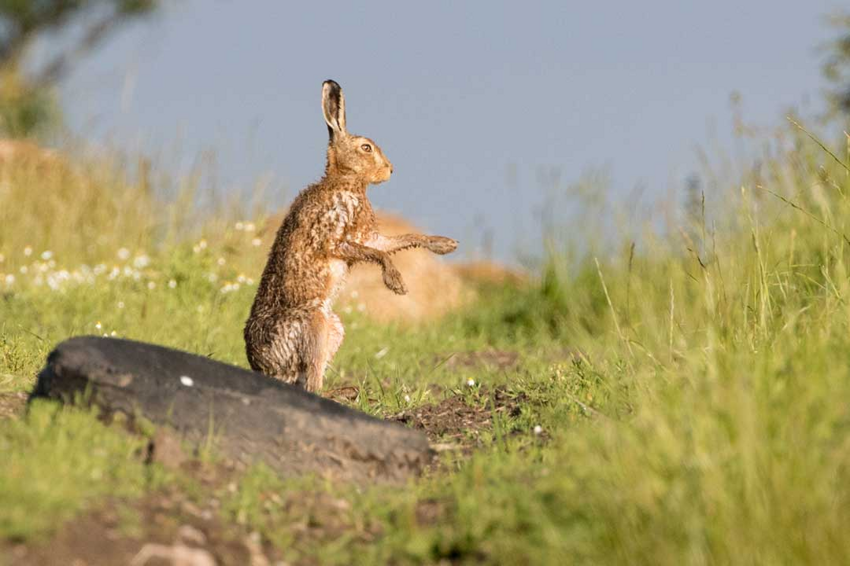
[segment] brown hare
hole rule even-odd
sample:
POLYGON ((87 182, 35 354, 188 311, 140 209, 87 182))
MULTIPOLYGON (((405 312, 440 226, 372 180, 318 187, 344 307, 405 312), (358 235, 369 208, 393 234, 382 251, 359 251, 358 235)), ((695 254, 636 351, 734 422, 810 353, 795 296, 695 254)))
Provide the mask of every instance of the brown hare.
POLYGON ((440 255, 456 250, 457 242, 450 238, 415 234, 387 237, 377 232, 374 212, 366 194, 367 186, 388 180, 394 168, 381 149, 371 139, 347 133, 345 103, 341 87, 333 79, 323 82, 322 107, 329 134, 325 174, 320 181, 307 187, 297 196, 276 235, 244 332, 248 361, 253 369, 315 392, 321 388, 326 367, 342 343, 344 332, 340 319, 332 311, 332 305, 351 265, 361 262, 372 262, 382 267, 384 285, 397 294, 406 294, 406 288, 401 275, 390 259, 391 253, 420 246, 440 255))

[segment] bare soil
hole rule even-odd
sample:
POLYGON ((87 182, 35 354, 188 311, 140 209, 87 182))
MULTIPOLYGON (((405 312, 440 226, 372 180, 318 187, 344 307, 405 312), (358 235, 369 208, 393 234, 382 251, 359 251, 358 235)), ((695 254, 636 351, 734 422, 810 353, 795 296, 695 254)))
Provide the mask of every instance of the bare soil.
POLYGON ((498 387, 491 392, 486 388, 481 388, 478 392, 480 403, 470 404, 460 395, 449 396, 436 404, 420 406, 394 415, 389 418, 425 432, 433 446, 439 450, 453 447, 469 452, 480 444, 480 432, 492 428, 492 418, 495 413, 502 413, 512 417, 518 415, 524 397, 512 395, 506 388, 498 387))
POLYGON ((114 501, 66 523, 48 540, 26 544, 0 546, 0 550, 12 558, 12 564, 24 566, 55 565, 93 566, 175 564, 184 564, 188 566, 225 565, 248 565, 258 549, 249 534, 223 522, 211 507, 195 505, 178 494, 162 493, 148 496, 131 504, 114 501))
POLYGON ((13 393, 0 393, 0 419, 9 418, 19 418, 25 411, 27 399, 27 394, 20 392, 13 393))

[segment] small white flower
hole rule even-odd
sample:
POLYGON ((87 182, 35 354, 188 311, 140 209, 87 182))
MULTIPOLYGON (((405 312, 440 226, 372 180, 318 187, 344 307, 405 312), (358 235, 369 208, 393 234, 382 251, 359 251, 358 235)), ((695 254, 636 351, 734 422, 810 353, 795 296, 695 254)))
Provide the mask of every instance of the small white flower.
POLYGON ((27 266, 21 266, 19 271, 20 271, 21 274, 25 274, 29 271, 28 270, 27 266))
POLYGON ((189 387, 193 386, 194 382, 192 378, 188 376, 182 375, 181 377, 180 375, 180 380, 181 384, 187 387, 189 387))
POLYGON ((255 229, 255 224, 252 222, 246 222, 244 226, 244 230, 247 232, 253 232, 255 229))
POLYGON ((33 251, 31 247, 30 246, 26 246, 23 251, 24 255, 27 257, 31 256, 33 251))
POLYGON ((113 337, 117 336, 117 332, 113 330, 113 331, 110 332, 110 336, 113 337))
POLYGON ((235 224, 235 228, 237 231, 241 231, 243 230, 244 226, 243 222, 240 221, 235 224))
POLYGON ((404 400, 406 403, 410 403, 411 401, 411 399, 409 395, 407 394, 404 395, 404 400))
POLYGON ((99 321, 95 323, 95 327, 97 330, 101 330, 102 329, 102 325, 100 321, 99 321))
POLYGON ((151 290, 155 289, 156 285, 156 283, 152 281, 149 281, 147 284, 147 288, 151 290))
POLYGON ((540 435, 543 431, 542 427, 539 425, 535 425, 533 429, 534 434, 536 435, 540 435))
POLYGON ((241 283, 245 283, 246 282, 246 278, 243 274, 239 274, 237 278, 237 282, 241 283))
POLYGON ((258 247, 260 246, 262 242, 260 238, 253 238, 251 243, 252 243, 253 246, 258 247))
POLYGON ((41 256, 42 260, 46 261, 50 260, 53 256, 53 252, 48 250, 47 250, 43 252, 42 252, 41 256))
POLYGON ((217 260, 217 264, 220 266, 224 266, 226 262, 225 258, 221 257, 220 256, 217 260))
POLYGON ((359 297, 359 293, 356 289, 351 291, 350 296, 352 299, 356 299, 359 297))
POLYGON ((118 309, 122 309, 125 307, 125 303, 123 301, 119 301, 117 304, 118 309))
POLYGON ((254 284, 254 280, 251 278, 246 278, 246 284, 249 285, 249 286, 254 284))
POLYGON ((471 378, 467 380, 467 386, 472 387, 474 387, 476 383, 475 383, 474 379, 471 378))
POLYGON ((15 280, 15 276, 13 274, 9 274, 5 276, 5 284, 10 285, 14 284, 15 280))
POLYGON ((176 280, 172 279, 168 281, 168 287, 172 289, 176 288, 177 284, 176 280))
POLYGON ((130 258, 130 252, 127 248, 121 247, 117 252, 117 256, 120 260, 125 261, 130 258))
POLYGON ((357 304, 357 311, 360 312, 365 312, 366 310, 366 305, 362 302, 357 304))
POLYGON ((150 258, 146 255, 142 254, 134 258, 133 265, 137 269, 143 269, 150 264, 150 258))
POLYGON ((384 347, 375 354, 375 359, 380 359, 384 357, 389 351, 389 347, 384 347))
POLYGON ((218 279, 218 275, 214 273, 209 273, 207 277, 209 282, 213 283, 217 281, 218 279))
POLYGON ((201 239, 198 243, 198 247, 202 250, 207 248, 208 245, 206 240, 205 239, 201 239))

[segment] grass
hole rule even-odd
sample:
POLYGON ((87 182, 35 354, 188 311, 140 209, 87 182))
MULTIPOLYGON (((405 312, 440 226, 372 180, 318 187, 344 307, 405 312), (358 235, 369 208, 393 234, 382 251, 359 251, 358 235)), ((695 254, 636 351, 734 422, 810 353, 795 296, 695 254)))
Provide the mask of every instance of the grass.
MULTIPOLYGON (((472 454, 449 451, 441 468, 399 489, 338 486, 319 478, 284 480, 257 466, 220 493, 222 517, 238 528, 259 532, 285 560, 343 564, 468 562, 681 564, 730 563, 848 563, 850 554, 845 526, 850 522, 850 290, 848 252, 850 176, 840 150, 829 154, 791 127, 783 134, 797 143, 776 143, 757 180, 747 179, 674 229, 625 241, 621 252, 576 260, 552 245, 538 282, 527 287, 482 289, 477 303, 434 324, 404 329, 374 324, 356 313, 347 317, 347 335, 327 387, 356 384, 362 391, 354 406, 383 417, 455 396, 471 406, 492 407, 496 387, 517 399, 519 411, 494 413, 492 426, 478 431, 472 454), (454 354, 488 349, 518 351, 519 364, 508 369, 445 363, 454 354)), ((0 388, 9 391, 28 391, 48 351, 58 340, 80 333, 112 333, 173 346, 245 366, 241 332, 265 253, 235 212, 201 221, 183 234, 156 222, 169 208, 130 183, 99 182, 86 189, 100 196, 78 206, 72 196, 36 190, 42 181, 33 171, 17 170, 15 178, 33 188, 12 190, 0 182, 0 211, 14 204, 28 213, 0 221, 0 388), (48 226, 39 211, 68 209, 82 228, 71 233, 48 226)), ((128 499, 159 487, 138 457, 139 440, 80 412, 41 405, 23 419, 0 421, 0 443, 6 456, 0 465, 0 538, 48 537, 53 528, 115 489, 128 499)))
POLYGON ((141 465, 146 441, 140 438, 132 437, 101 423, 90 413, 39 401, 32 407, 25 419, 3 423, 0 445, 4 457, 0 472, 0 537, 15 540, 25 540, 48 532, 103 497, 137 497, 147 488, 156 488, 160 477, 155 466, 148 469, 141 465))

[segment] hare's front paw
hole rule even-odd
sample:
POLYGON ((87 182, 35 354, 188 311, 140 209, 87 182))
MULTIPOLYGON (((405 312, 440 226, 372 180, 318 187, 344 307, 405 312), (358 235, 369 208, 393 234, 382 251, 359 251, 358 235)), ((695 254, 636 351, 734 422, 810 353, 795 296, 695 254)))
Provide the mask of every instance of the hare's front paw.
POLYGON ((459 243, 455 240, 447 237, 439 236, 429 236, 428 238, 427 249, 432 252, 441 255, 447 254, 453 252, 457 247, 459 243))
POLYGON ((394 266, 390 265, 385 267, 383 270, 383 280, 387 288, 388 288, 398 295, 403 295, 407 294, 407 289, 403 281, 401 274, 394 266))

